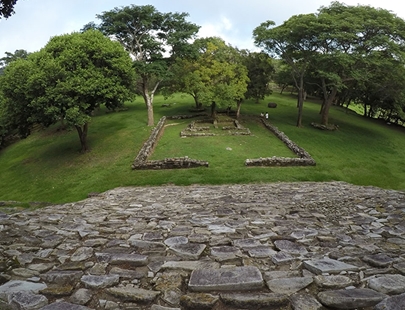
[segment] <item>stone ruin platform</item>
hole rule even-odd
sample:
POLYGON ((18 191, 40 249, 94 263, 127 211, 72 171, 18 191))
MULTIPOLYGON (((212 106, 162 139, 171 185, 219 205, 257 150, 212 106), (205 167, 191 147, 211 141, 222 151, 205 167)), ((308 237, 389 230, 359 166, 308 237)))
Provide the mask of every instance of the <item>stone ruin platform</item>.
POLYGON ((405 193, 372 187, 355 186, 340 182, 320 183, 304 182, 239 185, 136 187, 117 188, 78 202, 50 206, 39 210, 0 215, 0 309, 42 309, 46 310, 127 309, 139 310, 212 309, 220 310, 253 309, 289 309, 300 310, 333 309, 396 310, 405 309, 405 193))

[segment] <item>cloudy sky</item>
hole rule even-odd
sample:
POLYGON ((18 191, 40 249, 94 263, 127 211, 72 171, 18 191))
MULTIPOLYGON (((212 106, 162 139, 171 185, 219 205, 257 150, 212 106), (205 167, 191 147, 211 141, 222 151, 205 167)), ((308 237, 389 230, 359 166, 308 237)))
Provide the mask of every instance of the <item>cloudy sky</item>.
MULTIPOLYGON (((254 49, 252 34, 253 29, 266 20, 272 20, 278 25, 293 15, 316 12, 321 6, 327 6, 332 2, 328 0, 193 0, 59 0, 18 0, 15 9, 16 14, 7 19, 0 19, 0 58, 5 56, 5 52, 13 52, 18 49, 22 49, 33 52, 42 48, 52 36, 79 31, 83 25, 91 21, 97 22, 95 15, 114 8, 132 4, 139 5, 152 4, 159 12, 189 12, 189 21, 201 26, 199 35, 203 37, 210 36, 218 36, 222 38, 228 43, 239 48, 254 49)), ((360 4, 383 8, 391 11, 405 20, 405 3, 400 0, 342 0, 341 2, 351 5, 360 4)))

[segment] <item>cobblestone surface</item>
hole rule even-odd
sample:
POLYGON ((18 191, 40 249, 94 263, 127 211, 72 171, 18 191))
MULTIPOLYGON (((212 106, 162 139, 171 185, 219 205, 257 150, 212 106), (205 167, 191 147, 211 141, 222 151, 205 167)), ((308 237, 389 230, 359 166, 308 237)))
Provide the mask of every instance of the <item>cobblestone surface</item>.
POLYGON ((71 310, 102 309, 150 309, 154 310, 187 309, 293 309, 298 310, 331 309, 405 309, 405 196, 403 192, 356 186, 341 182, 305 183, 277 183, 249 185, 117 188, 79 202, 47 207, 34 211, 0 215, 0 309, 67 309, 71 310))

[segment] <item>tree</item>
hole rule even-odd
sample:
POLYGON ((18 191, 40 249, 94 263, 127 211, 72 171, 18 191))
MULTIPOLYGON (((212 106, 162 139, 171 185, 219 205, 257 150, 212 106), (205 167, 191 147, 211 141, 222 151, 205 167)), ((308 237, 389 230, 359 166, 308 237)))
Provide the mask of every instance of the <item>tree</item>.
POLYGON ((187 13, 162 13, 158 11, 152 5, 138 6, 132 5, 127 7, 115 8, 110 11, 104 12, 96 17, 102 21, 98 27, 105 35, 110 36, 117 40, 134 59, 134 66, 139 78, 137 84, 137 88, 142 95, 148 111, 148 126, 154 126, 153 105, 153 99, 156 92, 161 83, 170 76, 170 70, 174 60, 178 57, 183 57, 190 52, 188 40, 193 39, 200 28, 196 25, 186 21, 187 13))
POLYGON ((26 60, 20 59, 11 63, 6 68, 1 80, 0 88, 4 97, 5 115, 10 121, 11 125, 18 128, 22 137, 29 135, 33 123, 48 126, 64 119, 68 125, 75 127, 78 133, 81 145, 81 152, 88 151, 87 134, 92 112, 98 107, 103 104, 112 109, 121 105, 131 96, 131 86, 135 78, 130 57, 122 48, 119 43, 111 41, 98 31, 93 30, 82 33, 75 33, 53 37, 43 49, 28 56, 26 60))
POLYGON ((13 53, 9 52, 5 52, 6 56, 2 58, 0 58, 0 76, 3 72, 5 67, 13 61, 17 60, 18 59, 26 59, 29 54, 26 50, 20 49, 18 50, 17 50, 13 53))
POLYGON ((0 3, 0 20, 2 17, 6 18, 10 17, 13 13, 14 15, 14 7, 17 2, 17 0, 1 0, 0 3))
POLYGON ((274 21, 268 21, 264 22, 254 29, 253 33, 254 41, 257 46, 262 48, 272 56, 276 58, 281 58, 292 68, 292 75, 296 87, 298 91, 298 111, 297 126, 302 127, 302 119, 304 96, 305 91, 304 86, 304 77, 310 65, 310 58, 316 48, 313 43, 314 38, 312 25, 316 20, 315 14, 306 14, 292 17, 281 25, 276 27, 274 21))
POLYGON ((269 82, 272 80, 275 69, 271 58, 266 53, 248 52, 244 57, 244 61, 248 71, 249 82, 247 88, 246 98, 253 98, 258 104, 260 99, 263 100, 265 96, 273 93, 269 87, 269 82))
POLYGON ((239 116, 241 103, 245 96, 249 79, 247 69, 243 62, 243 58, 241 52, 231 46, 227 45, 222 39, 215 37, 197 39, 192 46, 199 52, 195 58, 188 58, 178 59, 174 67, 174 71, 175 88, 179 91, 187 93, 193 96, 197 108, 201 107, 203 103, 207 104, 211 103, 212 116, 215 118, 216 106, 228 106, 236 105, 237 109, 237 117, 239 116))

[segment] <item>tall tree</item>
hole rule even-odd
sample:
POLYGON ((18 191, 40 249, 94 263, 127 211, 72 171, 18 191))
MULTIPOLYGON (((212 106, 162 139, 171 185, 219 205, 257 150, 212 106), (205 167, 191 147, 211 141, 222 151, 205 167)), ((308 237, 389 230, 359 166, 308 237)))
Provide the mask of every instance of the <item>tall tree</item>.
POLYGON ((271 94, 271 90, 269 87, 269 83, 272 79, 275 72, 275 70, 272 59, 269 55, 265 53, 252 52, 248 52, 244 57, 244 62, 248 70, 248 76, 250 80, 247 89, 246 98, 253 98, 257 103, 267 95, 271 94))
POLYGON ((129 99, 131 95, 131 87, 134 80, 134 72, 131 67, 132 61, 129 56, 122 48, 119 43, 111 41, 98 31, 93 30, 82 33, 75 33, 53 37, 43 49, 28 56, 26 60, 20 59, 11 63, 5 68, 5 73, 1 78, 0 90, 4 97, 5 114, 13 126, 17 127, 23 137, 29 135, 32 124, 40 124, 47 126, 64 119, 68 125, 75 127, 78 133, 81 145, 81 152, 88 151, 87 134, 92 112, 103 103, 110 109, 122 105, 124 100, 129 99))
POLYGON ((154 126, 153 103, 154 96, 160 84, 170 75, 170 70, 173 63, 176 58, 185 56, 190 51, 188 41, 194 38, 200 28, 196 25, 185 20, 188 14, 184 13, 162 13, 156 10, 154 6, 150 5, 140 6, 131 5, 104 12, 96 17, 102 21, 98 27, 104 34, 112 37, 118 41, 133 58, 136 71, 140 78, 137 83, 138 90, 142 95, 148 111, 148 126, 154 126))
POLYGON ((315 14, 306 14, 304 15, 297 15, 292 17, 281 25, 276 27, 274 21, 268 21, 264 22, 254 29, 253 33, 254 41, 257 46, 262 48, 273 57, 282 59, 292 68, 292 75, 296 87, 298 91, 298 110, 297 127, 302 126, 302 119, 304 96, 305 91, 304 78, 307 71, 310 65, 310 58, 316 49, 313 43, 314 38, 313 33, 314 30, 312 26, 316 19, 315 14))
POLYGON ((14 7, 17 2, 17 0, 0 0, 0 20, 2 17, 6 18, 10 17, 13 13, 14 15, 14 7))
POLYGON ((186 58, 178 59, 174 67, 174 83, 177 90, 192 95, 195 101, 197 109, 203 103, 207 104, 212 103, 212 113, 214 117, 216 106, 236 106, 237 116, 239 116, 240 106, 247 90, 247 86, 249 79, 247 69, 243 62, 243 58, 242 53, 235 48, 226 44, 222 39, 216 37, 200 38, 194 42, 193 47, 199 52, 195 58, 186 58))

